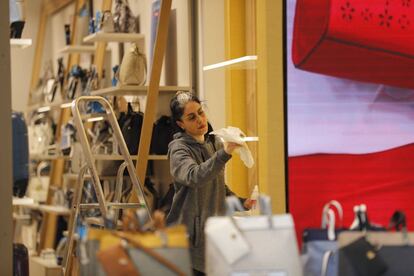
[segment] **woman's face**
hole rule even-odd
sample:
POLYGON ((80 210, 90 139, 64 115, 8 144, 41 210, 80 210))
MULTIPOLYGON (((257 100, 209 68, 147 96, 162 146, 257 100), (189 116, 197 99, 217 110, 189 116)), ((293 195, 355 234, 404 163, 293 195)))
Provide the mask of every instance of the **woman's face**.
POLYGON ((177 121, 178 126, 182 128, 185 132, 199 141, 204 141, 204 135, 207 133, 208 129, 207 117, 203 109, 199 103, 192 101, 185 104, 184 111, 183 115, 180 121, 177 121))

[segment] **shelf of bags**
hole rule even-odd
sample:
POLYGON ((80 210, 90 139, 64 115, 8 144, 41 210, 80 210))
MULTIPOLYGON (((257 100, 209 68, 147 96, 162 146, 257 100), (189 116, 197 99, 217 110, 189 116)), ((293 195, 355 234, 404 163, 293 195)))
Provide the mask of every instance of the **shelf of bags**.
MULTIPOLYGON (((148 86, 141 86, 127 85, 125 86, 118 86, 110 87, 93 91, 92 90, 91 95, 96 96, 124 96, 128 95, 129 96, 146 95, 146 94, 148 90, 148 86)), ((160 86, 159 91, 163 93, 169 93, 179 91, 191 91, 191 87, 185 86, 160 86)))
POLYGON ((60 159, 69 160, 70 158, 70 156, 66 155, 56 155, 38 154, 30 154, 30 160, 53 160, 60 159))
POLYGON ((23 49, 31 46, 32 44, 32 39, 10 39, 10 47, 13 48, 18 48, 23 49))
POLYGON ((68 53, 95 53, 96 48, 94 47, 96 46, 88 45, 68 45, 66 46, 58 51, 58 52, 63 54, 68 53))
MULTIPOLYGON (((94 154, 95 160, 124 160, 123 156, 121 155, 114 155, 106 154, 108 155, 102 154, 96 154, 95 156, 94 154)), ((168 160, 168 156, 166 155, 149 155, 148 160, 168 160)), ((133 160, 137 160, 138 156, 136 155, 132 155, 131 158, 133 160)))
POLYGON ((144 35, 143 34, 133 33, 113 33, 97 32, 84 37, 83 41, 84 43, 93 42, 137 42, 144 39, 144 35))
POLYGON ((67 108, 71 107, 71 105, 72 101, 64 101, 62 102, 43 103, 41 103, 33 104, 28 106, 27 110, 28 112, 35 111, 39 112, 39 113, 43 112, 47 112, 51 110, 51 109, 60 108, 67 108))

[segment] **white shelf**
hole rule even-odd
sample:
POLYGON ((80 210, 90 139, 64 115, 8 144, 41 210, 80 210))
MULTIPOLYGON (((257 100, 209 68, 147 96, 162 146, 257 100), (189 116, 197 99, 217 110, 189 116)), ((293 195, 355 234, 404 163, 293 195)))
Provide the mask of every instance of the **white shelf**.
POLYGON ((238 58, 212 64, 204 66, 203 67, 203 71, 215 70, 219 69, 234 70, 239 70, 256 69, 257 58, 258 57, 254 55, 252 56, 245 56, 238 58))
POLYGON ((99 32, 86 36, 83 40, 84 43, 93 42, 137 42, 144 39, 144 35, 143 34, 133 33, 109 33, 99 32))
MULTIPOLYGON (((142 95, 146 95, 146 94, 148 90, 148 86, 140 86, 129 85, 125 86, 120 86, 112 87, 96 90, 91 92, 91 95, 96 96, 123 96, 127 95, 132 96, 142 95)), ((160 86, 159 88, 159 92, 166 92, 187 91, 191 91, 191 87, 185 86, 160 86)))
POLYGON ((39 112, 46 112, 52 109, 57 108, 67 108, 71 107, 71 105, 72 101, 64 101, 62 102, 43 103, 41 103, 33 104, 28 106, 27 111, 29 112, 37 110, 39 112))
MULTIPOLYGON (((95 154, 94 156, 95 160, 124 160, 123 156, 121 155, 111 155, 99 154, 95 154)), ((148 160, 168 160, 168 156, 166 155, 149 155, 148 160)), ((131 159, 133 160, 137 160, 139 156, 135 155, 131 155, 131 159)))
POLYGON ((95 53, 96 48, 94 47, 96 46, 80 45, 68 45, 58 51, 58 52, 63 54, 70 53, 95 53))
POLYGON ((16 198, 14 196, 12 202, 13 206, 21 206, 36 210, 38 210, 44 212, 53 213, 59 215, 69 215, 70 213, 70 209, 63 206, 52 205, 42 204, 37 203, 31 198, 27 197, 21 198, 16 198))
POLYGON ((21 206, 32 205, 34 204, 34 200, 32 198, 26 197, 21 198, 15 197, 13 197, 12 200, 12 205, 15 206, 21 206))
POLYGON ((23 49, 31 46, 32 44, 32 39, 10 39, 10 44, 11 48, 18 48, 23 49))

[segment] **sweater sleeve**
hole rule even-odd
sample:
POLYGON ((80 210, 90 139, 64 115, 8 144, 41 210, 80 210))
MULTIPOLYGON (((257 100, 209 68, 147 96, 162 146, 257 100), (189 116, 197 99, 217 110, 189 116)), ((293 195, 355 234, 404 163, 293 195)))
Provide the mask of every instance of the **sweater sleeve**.
POLYGON ((195 161, 187 148, 179 147, 172 147, 169 152, 170 162, 170 168, 171 174, 176 181, 187 186, 192 187, 197 187, 201 186, 206 183, 215 178, 220 171, 224 168, 225 164, 232 156, 228 154, 222 148, 216 152, 207 160, 203 163, 199 164, 195 161))

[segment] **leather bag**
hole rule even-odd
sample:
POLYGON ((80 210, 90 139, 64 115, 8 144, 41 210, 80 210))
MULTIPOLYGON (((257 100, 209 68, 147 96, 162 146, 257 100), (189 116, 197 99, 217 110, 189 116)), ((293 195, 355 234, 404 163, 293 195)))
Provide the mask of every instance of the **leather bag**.
POLYGON ((142 85, 146 82, 147 68, 147 64, 145 56, 134 42, 131 47, 124 55, 120 66, 118 75, 119 85, 142 85))
POLYGON ((366 82, 384 84, 406 88, 414 88, 414 79, 412 75, 414 64, 414 6, 411 1, 363 0, 297 0, 294 27, 292 51, 293 64, 300 69, 321 74, 366 82))

